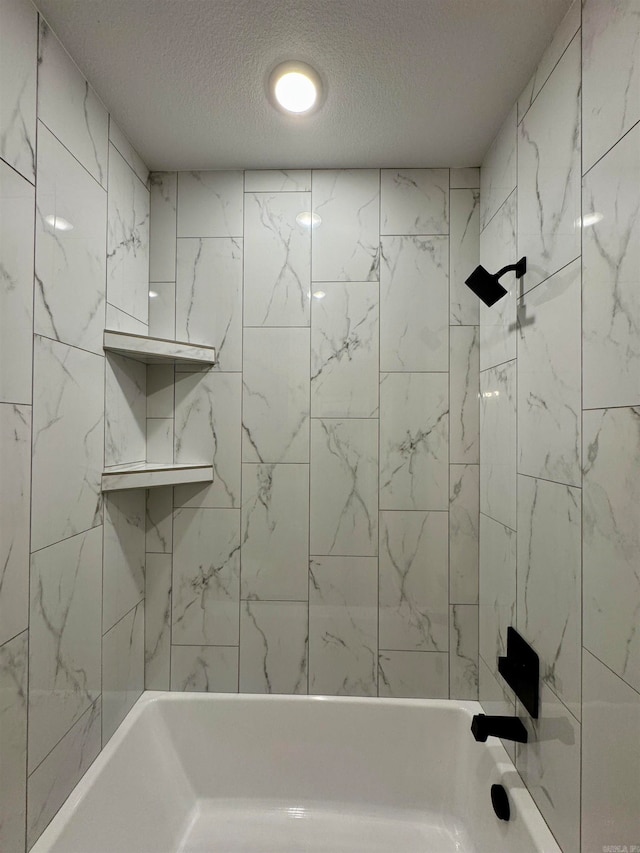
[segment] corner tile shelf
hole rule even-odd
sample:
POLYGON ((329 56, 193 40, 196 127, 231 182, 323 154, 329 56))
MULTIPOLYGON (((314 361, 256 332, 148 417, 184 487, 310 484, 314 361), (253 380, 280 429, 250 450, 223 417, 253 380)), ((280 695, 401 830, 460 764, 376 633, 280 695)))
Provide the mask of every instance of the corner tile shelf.
MULTIPOLYGON (((215 348, 206 346, 111 330, 104 330, 103 350, 146 364, 168 364, 189 363, 202 366, 212 366, 215 362, 215 348)), ((180 463, 136 462, 127 464, 111 466, 104 469, 102 475, 102 492, 129 489, 145 488, 194 483, 209 483, 213 481, 213 465, 206 463, 180 463)))
POLYGON ((102 492, 127 489, 143 488, 194 483, 205 483, 213 481, 213 466, 206 464, 172 464, 140 462, 114 466, 104 469, 102 475, 102 492))
POLYGON ((147 364, 158 364, 197 363, 203 365, 213 365, 215 361, 215 348, 208 346, 168 340, 164 339, 110 330, 105 330, 104 335, 103 349, 147 364))

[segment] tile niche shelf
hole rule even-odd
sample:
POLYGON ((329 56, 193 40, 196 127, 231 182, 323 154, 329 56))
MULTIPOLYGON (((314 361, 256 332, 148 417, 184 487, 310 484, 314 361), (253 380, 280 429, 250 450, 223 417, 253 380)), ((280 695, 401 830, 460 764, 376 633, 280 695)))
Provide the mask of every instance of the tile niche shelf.
MULTIPOLYGON (((147 364, 163 364, 172 365, 189 363, 202 366, 212 366, 215 362, 215 348, 205 345, 201 345, 105 329, 103 347, 106 352, 147 364)), ((103 492, 127 489, 144 488, 194 483, 208 483, 213 481, 213 466, 209 463, 181 463, 135 462, 126 464, 110 466, 103 470, 101 487, 103 492)))
POLYGON ((213 482, 213 466, 206 464, 171 464, 143 462, 113 466, 104 469, 102 475, 102 492, 117 490, 137 488, 150 488, 159 486, 213 482))
POLYGON ((203 365, 213 365, 215 361, 215 348, 208 346, 170 340, 105 329, 103 347, 106 352, 110 352, 148 364, 158 364, 197 363, 203 365))

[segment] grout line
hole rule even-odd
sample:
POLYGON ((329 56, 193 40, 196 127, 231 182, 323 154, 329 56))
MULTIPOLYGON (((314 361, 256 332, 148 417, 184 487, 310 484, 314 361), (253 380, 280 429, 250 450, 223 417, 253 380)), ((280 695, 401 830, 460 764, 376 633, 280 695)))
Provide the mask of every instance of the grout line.
MULTIPOLYGON (((27 780, 32 777, 52 753, 61 743, 77 724, 101 702, 102 694, 100 691, 95 699, 90 703, 88 707, 84 709, 80 715, 69 727, 34 768, 29 772, 27 770, 27 780)), ((102 729, 100 735, 100 748, 97 754, 99 755, 102 750, 102 729)), ((101 720, 101 730, 102 728, 102 718, 101 720)), ((50 820, 53 820, 54 815, 50 820)), ((58 809, 55 814, 57 814, 58 809)))
POLYGON ((636 121, 632 126, 619 137, 613 145, 608 149, 582 174, 582 178, 586 177, 596 165, 597 165, 628 135, 635 129, 640 126, 640 121, 636 121))
POLYGON ((625 679, 621 676, 592 651, 587 646, 583 646, 583 651, 589 654, 611 673, 617 679, 623 683, 627 687, 639 696, 640 696, 640 690, 632 685, 625 679))
MULTIPOLYGON (((563 58, 576 37, 580 35, 581 25, 579 26, 567 43, 559 58, 553 66, 549 73, 545 78, 540 88, 531 101, 520 119, 516 115, 516 123, 518 128, 526 117, 545 87, 554 72, 563 58)), ((539 62, 532 75, 535 77, 547 50, 541 56, 539 62)), ((562 26, 563 18, 558 27, 562 26)), ((557 27, 553 36, 557 33, 558 29, 557 27)), ((551 47, 551 41, 547 47, 551 47)))
POLYGON ((567 483, 562 481, 558 481, 536 475, 524 473, 517 470, 517 477, 526 477, 530 479, 538 480, 549 483, 569 488, 573 488, 579 490, 583 489, 581 485, 576 485, 573 483, 567 483))
MULTIPOLYGON (((584 338, 583 305, 584 267, 584 228, 580 227, 580 234, 580 393, 581 399, 579 465, 581 490, 584 486, 583 457, 584 423, 584 338)), ((582 721, 584 717, 583 689, 584 650, 584 491, 581 491, 580 514, 580 636, 579 644, 580 658, 580 716, 582 721)), ((583 134, 584 118, 583 78, 584 56, 584 36, 582 26, 583 9, 581 1, 580 8, 580 28, 579 32, 580 46, 580 172, 580 222, 582 226, 584 213, 583 194, 584 180, 583 176, 584 154, 583 156, 584 142, 583 134)), ((578 780, 578 848, 582 850, 582 804, 583 782, 583 726, 580 725, 579 763, 578 780)))
POLYGON ((105 358, 104 352, 97 353, 97 352, 72 344, 66 342, 49 336, 34 332, 34 338, 39 338, 50 341, 59 345, 67 347, 70 349, 76 350, 83 352, 101 359, 105 358))
MULTIPOLYGON (((103 191, 107 196, 108 194, 107 185, 101 184, 99 179, 89 171, 89 170, 73 153, 48 125, 38 115, 37 119, 37 123, 41 124, 65 150, 91 178, 103 191)), ((107 147, 107 164, 108 160, 108 142, 107 147)), ((108 166, 107 168, 107 175, 108 173, 108 166)))
MULTIPOLYGON (((31 187, 35 188, 35 173, 38 165, 34 162, 34 179, 32 180, 28 178, 14 166, 12 164, 2 157, 0 157, 0 162, 6 166, 23 180, 27 182, 31 187)), ((36 123, 36 135, 37 133, 37 121, 36 123)))
MULTIPOLYGON (((28 837, 28 824, 29 804, 28 800, 30 716, 31 656, 31 627, 32 573, 33 505, 33 467, 34 424, 35 352, 35 336, 34 332, 35 314, 35 272, 37 209, 37 174, 38 128, 37 110, 40 69, 40 62, 36 60, 36 111, 34 151, 33 235, 33 266, 31 335, 31 378, 29 448, 29 495, 28 564, 27 635, 27 655, 25 663, 26 670, 25 677, 26 687, 25 710, 25 758, 24 775, 25 785, 24 808, 24 837, 26 846, 28 837)), ((40 13, 36 12, 35 24, 37 28, 36 41, 36 59, 39 60, 40 52, 40 13)))
POLYGON ((377 533, 378 537, 376 562, 377 566, 377 587, 376 591, 377 603, 375 678, 375 696, 380 697, 380 596, 381 580, 380 557, 380 546, 382 515, 381 504, 380 483, 382 471, 381 432, 381 408, 382 346, 382 320, 383 308, 381 295, 382 291, 381 281, 382 275, 382 245, 383 241, 381 232, 382 218, 382 170, 378 170, 378 177, 378 282, 378 354, 377 397, 378 424, 377 435, 377 450, 378 454, 377 467, 377 512, 378 518, 377 533))

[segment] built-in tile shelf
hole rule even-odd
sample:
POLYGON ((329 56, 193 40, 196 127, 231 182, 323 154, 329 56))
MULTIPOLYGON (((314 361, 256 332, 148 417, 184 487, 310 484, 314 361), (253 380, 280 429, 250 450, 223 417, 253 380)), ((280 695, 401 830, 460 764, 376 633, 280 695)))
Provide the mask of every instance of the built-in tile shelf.
POLYGON ((105 329, 103 347, 105 351, 115 353, 148 364, 171 364, 188 362, 209 365, 214 365, 216 355, 214 347, 170 340, 105 329))
POLYGON ((112 466, 102 471, 102 492, 138 488, 149 488, 162 486, 195 483, 207 483, 213 481, 213 466, 205 463, 189 464, 171 464, 144 462, 139 462, 122 465, 112 466))

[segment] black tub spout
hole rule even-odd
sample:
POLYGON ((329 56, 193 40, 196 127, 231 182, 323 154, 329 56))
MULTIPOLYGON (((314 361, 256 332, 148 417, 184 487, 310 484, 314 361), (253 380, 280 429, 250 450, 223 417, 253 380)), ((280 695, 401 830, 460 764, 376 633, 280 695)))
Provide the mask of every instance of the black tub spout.
POLYGON ((508 740, 522 743, 526 743, 528 739, 528 734, 524 725, 520 719, 516 717, 506 716, 489 716, 482 714, 474 715, 472 722, 471 730, 476 741, 481 742, 485 742, 488 736, 492 736, 508 740))

